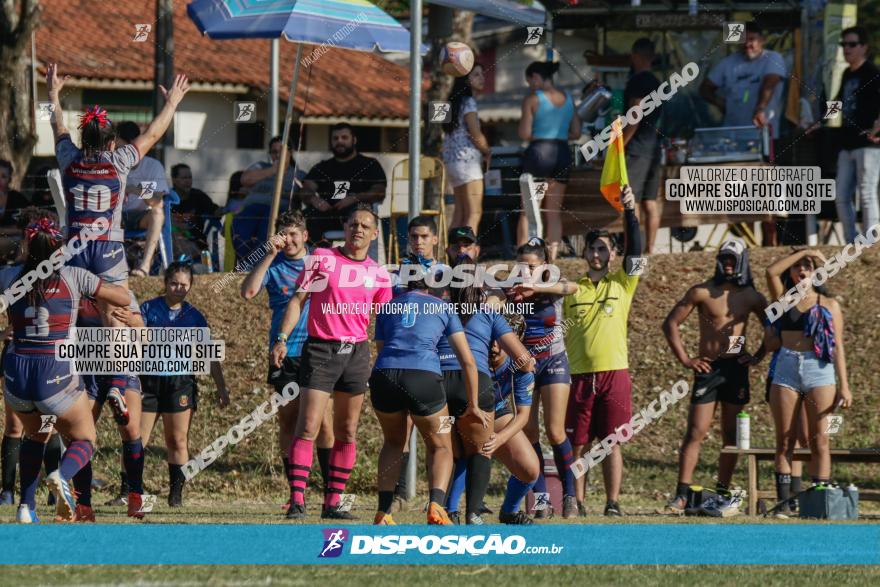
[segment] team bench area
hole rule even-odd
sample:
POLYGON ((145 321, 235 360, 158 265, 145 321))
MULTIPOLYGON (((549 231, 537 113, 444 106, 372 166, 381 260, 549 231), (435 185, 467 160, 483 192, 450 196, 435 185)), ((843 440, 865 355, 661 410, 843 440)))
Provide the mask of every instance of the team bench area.
MULTIPOLYGON (((775 459, 775 448, 761 448, 739 449, 734 446, 727 446, 722 449, 722 454, 734 454, 747 457, 748 469, 748 509, 749 515, 755 516, 759 515, 758 500, 763 498, 772 499, 775 503, 776 495, 775 491, 761 491, 758 486, 758 462, 762 460, 771 461, 775 459)), ((830 450, 832 462, 873 463, 880 463, 880 448, 858 448, 850 449, 838 448, 830 450)), ((859 489, 859 500, 880 501, 880 489, 859 489)), ((795 449, 793 459, 801 461, 809 461, 811 454, 809 449, 795 449)))

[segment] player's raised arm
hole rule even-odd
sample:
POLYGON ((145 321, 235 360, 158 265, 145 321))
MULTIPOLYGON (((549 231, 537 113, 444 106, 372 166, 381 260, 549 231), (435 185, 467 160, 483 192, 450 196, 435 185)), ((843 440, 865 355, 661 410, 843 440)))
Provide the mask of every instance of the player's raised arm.
POLYGON ((165 133, 173 119, 174 113, 185 95, 190 89, 189 82, 186 75, 180 74, 175 77, 174 83, 169 91, 162 86, 158 86, 166 100, 165 105, 157 117, 150 124, 145 131, 131 142, 138 150, 141 157, 145 156, 165 133))
POLYGON ((624 207, 625 246, 624 259, 624 267, 628 275, 631 274, 635 257, 641 257, 642 249, 638 218, 635 211, 635 199, 634 194, 630 186, 626 185, 622 187, 621 199, 621 203, 624 207))
POLYGON ((54 136, 54 141, 57 142, 62 135, 70 134, 63 121, 63 113, 60 102, 60 92, 69 76, 59 77, 58 74, 57 64, 48 64, 46 76, 48 95, 53 107, 52 115, 50 121, 54 136))
POLYGON ((287 236, 282 234, 275 234, 268 240, 269 244, 272 248, 270 254, 264 255, 258 264, 246 277, 242 283, 240 291, 241 296, 246 300, 250 300, 260 293, 263 287, 263 281, 268 270, 278 253, 284 250, 288 243, 287 236))

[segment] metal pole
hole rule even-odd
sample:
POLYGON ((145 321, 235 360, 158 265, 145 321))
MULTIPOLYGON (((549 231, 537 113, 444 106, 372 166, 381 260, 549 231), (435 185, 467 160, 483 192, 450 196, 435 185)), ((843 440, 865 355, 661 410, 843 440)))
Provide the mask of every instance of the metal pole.
MULTIPOLYGON (((164 5, 164 0, 156 0, 155 5, 156 14, 154 46, 154 85, 153 108, 153 118, 157 117, 164 105, 164 101, 159 86, 165 84, 165 61, 163 51, 163 46, 165 38, 165 21, 163 13, 164 5)), ((154 147, 154 157, 164 164, 164 141, 160 140, 154 147)))
POLYGON ((298 43, 293 72, 290 88, 285 120, 284 131, 282 137, 282 148, 280 156, 278 172, 275 179, 275 186, 268 227, 268 236, 273 234, 274 226, 279 210, 283 179, 288 161, 288 144, 293 114, 293 108, 299 71, 300 63, 302 55, 302 43, 298 43))
MULTIPOLYGON (((422 41, 422 0, 411 0, 410 5, 411 24, 410 73, 410 84, 411 88, 410 99, 409 152, 409 201, 408 218, 412 219, 419 214, 421 209, 420 178, 421 140, 421 91, 422 67, 420 50, 422 41)), ((415 453, 410 453, 410 459, 414 461, 415 453)))
POLYGON ((414 426, 410 436, 409 445, 409 458, 407 462, 406 483, 406 496, 408 500, 414 498, 416 494, 417 476, 417 432, 414 426))
MULTIPOLYGON (((410 0, 411 25, 410 30, 411 37, 410 56, 410 114, 409 137, 409 159, 408 164, 409 182, 408 218, 412 219, 419 214, 421 209, 420 177, 421 141, 421 96, 422 64, 421 57, 423 0, 410 0)), ((407 499, 411 499, 416 495, 417 474, 417 446, 416 431, 413 427, 409 441, 410 449, 406 477, 406 487, 407 499)))
POLYGON ((553 17, 551 11, 547 10, 546 14, 545 31, 546 35, 545 37, 546 61, 552 63, 554 59, 553 47, 554 39, 553 17))
MULTIPOLYGON (((174 56, 174 44, 173 11, 172 0, 163 0, 164 37, 164 41, 162 46, 164 63, 164 86, 167 90, 172 87, 175 79, 174 56)), ((175 128, 173 122, 163 136, 165 156, 173 148, 175 143, 174 132, 175 128)))
POLYGON ((277 136, 279 125, 279 108, 280 66, 280 39, 271 39, 270 64, 270 74, 269 117, 269 127, 268 129, 270 137, 277 136))

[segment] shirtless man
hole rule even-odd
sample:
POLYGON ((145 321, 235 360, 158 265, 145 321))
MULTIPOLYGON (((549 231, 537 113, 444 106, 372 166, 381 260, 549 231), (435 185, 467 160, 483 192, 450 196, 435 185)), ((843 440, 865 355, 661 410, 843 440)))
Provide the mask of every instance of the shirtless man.
MULTIPOLYGON (((688 427, 680 449, 678 482, 675 495, 666 506, 664 513, 683 514, 687 500, 687 492, 699 457, 700 447, 707 434, 719 402, 721 407, 721 428, 723 445, 734 445, 736 440, 736 415, 749 400, 749 366, 757 364, 765 354, 764 344, 753 357, 745 351, 744 344, 749 315, 754 314, 762 324, 767 301, 754 287, 749 266, 748 251, 741 241, 731 238, 717 252, 715 277, 691 287, 668 315, 663 325, 663 331, 674 354, 681 364, 695 372, 695 379, 688 420, 688 427), (696 307, 700 318, 699 355, 693 358, 688 356, 678 328, 696 307)), ((728 489, 737 459, 737 455, 720 455, 717 492, 722 497, 730 497, 728 489)), ((735 514, 735 508, 726 504, 705 513, 722 516, 735 514)))

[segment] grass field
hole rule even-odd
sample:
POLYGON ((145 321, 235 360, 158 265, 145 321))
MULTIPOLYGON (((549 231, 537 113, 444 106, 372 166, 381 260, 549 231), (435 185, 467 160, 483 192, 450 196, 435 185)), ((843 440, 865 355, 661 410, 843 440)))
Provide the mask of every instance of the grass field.
MULTIPOLYGON (((225 282, 220 274, 197 276, 189 301, 206 314, 214 337, 225 340, 227 356, 223 366, 234 404, 222 411, 214 403, 213 384, 208 377, 200 377, 200 405, 190 433, 190 455, 197 454, 268 397, 265 382, 270 314, 264 292, 248 303, 241 299, 238 292, 241 276, 225 282)), ((658 388, 667 389, 677 380, 692 381, 692 375, 674 360, 660 329, 664 317, 689 286, 712 276, 715 254, 706 251, 653 256, 636 294, 629 320, 630 371, 633 383, 633 409, 641 409, 657 396, 658 388)), ((841 303, 846 321, 846 344, 850 384, 855 400, 854 407, 846 413, 842 431, 831 438, 832 447, 877 447, 880 440, 880 394, 880 373, 873 362, 880 353, 880 340, 875 333, 880 314, 876 300, 880 262, 880 247, 868 249, 827 284, 841 303)), ((187 486, 187 496, 227 502, 237 500, 273 500, 282 495, 284 480, 277 444, 277 426, 268 421, 237 445, 230 448, 187 486)), ((675 487, 678 451, 687 416, 687 401, 681 401, 624 447, 625 471, 622 503, 625 508, 660 506, 675 487)), ((378 423, 367 400, 361 420, 357 462, 349 484, 350 491, 362 496, 375 492, 376 458, 381 443, 378 423)), ((768 360, 751 371, 752 402, 746 407, 751 416, 752 446, 774 446, 772 419, 763 399, 768 360)), ((118 479, 120 444, 118 434, 106 416, 99 430, 99 453, 95 459, 96 475, 113 483, 118 479)), ((162 438, 160 423, 147 452, 146 484, 151 491, 164 494, 168 489, 164 450, 155 446, 162 438)), ((864 487, 880 488, 880 467, 868 465, 835 465, 834 479, 864 487)), ((710 487, 714 483, 720 439, 717 426, 706 440, 694 481, 710 487)), ((758 290, 766 293, 762 270, 785 252, 781 249, 760 249, 751 250, 752 269, 758 290)), ((159 278, 134 280, 133 288, 142 302, 161 293, 159 278)), ((682 335, 688 350, 695 352, 699 318, 693 314, 683 326, 682 335)), ((565 277, 576 279, 585 271, 585 262, 566 258, 558 263, 565 277)), ((760 344, 760 326, 754 319, 749 326, 746 349, 755 350, 760 344)), ((495 466, 491 491, 502 493, 506 477, 501 466, 495 466)), ((772 488, 772 463, 761 463, 762 488, 772 488)), ((745 464, 741 462, 733 482, 745 487, 745 464)), ((601 478, 591 474, 591 489, 601 494, 601 478)), ((312 481, 316 488, 320 477, 314 467, 312 481)), ((594 508, 601 507, 598 495, 593 495, 594 508)), ((837 250, 827 246, 823 250, 828 256, 837 250)))
POLYGON ((402 585, 409 587, 437 585, 439 580, 451 585, 544 586, 566 586, 580 583, 593 586, 614 586, 647 585, 660 587, 701 586, 705 585, 747 587, 789 586, 795 583, 801 586, 843 584, 855 586, 876 585, 880 578, 880 568, 840 566, 818 568, 752 567, 694 567, 674 566, 662 568, 642 566, 546 567, 506 566, 448 566, 322 567, 294 568, 279 566, 248 566, 231 568, 214 566, 156 567, 151 566, 113 567, 72 566, 62 567, 35 566, 4 568, 0 577, 0 585, 29 586, 56 584, 58 577, 63 576, 65 585, 124 586, 150 587, 156 585, 239 587, 279 585, 302 586, 313 585, 355 587, 380 587, 402 585))
MULTIPOLYGON (((580 581, 598 585, 638 584, 657 585, 823 585, 844 580, 851 585, 878 584, 879 569, 862 567, 672 567, 640 566, 547 567, 451 566, 419 567, 319 567, 297 568, 274 566, 212 567, 112 567, 5 567, 0 574, 0 585, 38 585, 64 583, 75 585, 205 585, 305 585, 318 581, 323 585, 436 585, 439 578, 463 585, 494 583, 501 585, 565 585, 580 581)), ((156 508, 143 524, 286 524, 280 505, 287 498, 277 445, 277 427, 270 421, 225 453, 186 487, 186 508, 171 511, 165 504, 168 482, 164 448, 154 446, 147 449, 146 490, 159 496, 156 508)), ((211 288, 221 276, 199 276, 189 300, 206 314, 215 338, 226 340, 227 358, 223 365, 234 403, 227 411, 215 407, 211 379, 200 378, 200 404, 190 435, 190 455, 196 454, 268 397, 265 381, 269 313, 264 293, 252 302, 243 302, 238 295, 239 277, 216 292, 211 288)), ((880 250, 870 249, 828 284, 843 306, 847 324, 845 339, 854 408, 845 414, 843 432, 831 438, 833 447, 877 447, 880 442, 880 373, 873 362, 880 352, 876 328, 880 315, 876 301, 880 250)), ((636 295, 629 323, 630 370, 633 381, 633 406, 637 411, 656 397, 658 386, 667 390, 676 380, 692 378, 673 358, 659 329, 663 318, 687 287, 711 275, 715 255, 704 252, 654 256, 636 295)), ((552 523, 624 524, 645 523, 698 524, 717 522, 706 519, 661 517, 652 513, 667 500, 676 480, 678 450, 687 414, 686 401, 681 401, 624 447, 625 473, 621 505, 628 516, 610 521, 599 514, 604 503, 600 475, 589 475, 588 518, 568 521, 555 518, 552 523)), ((371 522, 375 506, 376 457, 381 441, 375 417, 367 401, 362 417, 357 461, 348 491, 358 495, 354 510, 361 524, 371 522)), ((106 415, 99 427, 99 450, 95 459, 96 477, 108 484, 93 496, 99 523, 132 524, 123 509, 103 506, 117 488, 120 447, 119 435, 106 415)), ((772 419, 763 400, 767 362, 751 372, 752 400, 747 409, 752 418, 752 446, 773 446, 772 419)), ((866 488, 880 488, 880 467, 865 464, 834 467, 834 479, 866 488)), ((714 482, 720 438, 716 427, 707 440, 693 481, 709 486, 714 482)), ((422 482, 409 510, 394 516, 401 523, 423 523, 421 508, 427 492, 422 482)), ((507 475, 502 466, 495 465, 488 504, 497 510, 507 475)), ((767 263, 783 254, 781 249, 752 250, 753 273, 760 278, 767 263)), ((135 280, 133 286, 141 302, 160 294, 161 284, 157 278, 135 280)), ((318 471, 313 471, 307 523, 319 523, 318 471)), ((695 350, 698 318, 692 316, 682 330, 687 347, 695 350)), ((567 278, 577 278, 584 271, 584 262, 566 259, 559 264, 567 278)), ((799 520, 767 520, 742 516, 724 523, 802 524, 799 520)), ((862 503, 863 521, 876 520, 880 511, 874 503, 862 503)), ((746 347, 751 351, 759 345, 758 323, 751 323, 746 347)), ((44 488, 37 498, 42 519, 52 519, 44 488)), ((763 489, 772 487, 772 466, 767 462, 761 467, 763 489)), ((1 507, 0 524, 14 521, 14 507, 1 507)), ((744 462, 739 465, 734 482, 746 485, 744 462)), ((161 423, 153 435, 154 444, 162 439, 161 423)), ((755 281, 759 290, 765 290, 762 278, 755 281)), ((730 548, 736 545, 710 545, 714 548, 730 548)))

